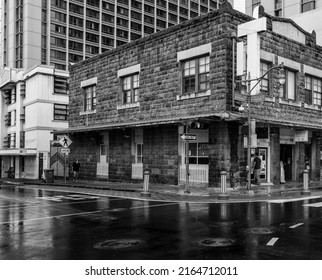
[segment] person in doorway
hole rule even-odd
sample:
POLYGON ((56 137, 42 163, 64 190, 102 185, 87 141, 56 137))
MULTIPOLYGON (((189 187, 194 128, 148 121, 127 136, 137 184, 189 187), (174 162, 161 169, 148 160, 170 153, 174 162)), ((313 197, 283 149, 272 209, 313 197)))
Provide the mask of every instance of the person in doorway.
POLYGON ((74 175, 73 179, 74 181, 78 181, 78 176, 80 168, 80 164, 78 160, 78 159, 75 161, 74 161, 72 166, 73 170, 73 177, 74 175))
POLYGON ((261 164, 261 160, 259 156, 258 157, 258 153, 255 153, 255 157, 253 162, 254 166, 254 173, 255 185, 256 183, 259 187, 260 185, 260 178, 261 164))

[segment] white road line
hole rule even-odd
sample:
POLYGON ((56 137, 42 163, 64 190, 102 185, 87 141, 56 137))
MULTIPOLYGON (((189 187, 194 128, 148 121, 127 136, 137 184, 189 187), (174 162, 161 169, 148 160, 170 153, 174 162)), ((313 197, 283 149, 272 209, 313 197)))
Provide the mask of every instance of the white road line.
POLYGON ((274 246, 274 245, 279 238, 273 237, 275 238, 273 238, 265 245, 270 246, 274 246))
POLYGON ((305 204, 302 206, 307 207, 322 207, 322 202, 318 202, 318 203, 305 204))
POLYGON ((269 203, 282 203, 289 202, 298 201, 309 200, 314 199, 321 198, 321 196, 312 196, 308 197, 298 198, 288 199, 284 199, 272 200, 268 200, 269 203))
POLYGON ((49 219, 65 217, 76 216, 86 215, 89 214, 98 213, 102 212, 100 209, 99 211, 85 212, 69 214, 60 215, 52 216, 43 217, 31 219, 21 220, 17 220, 5 222, 1 222, 0 225, 15 223, 28 222, 36 221, 40 220, 49 219))
POLYGON ((298 223, 296 224, 291 226, 288 228, 292 229, 296 228, 300 226, 304 225, 304 223, 298 223))

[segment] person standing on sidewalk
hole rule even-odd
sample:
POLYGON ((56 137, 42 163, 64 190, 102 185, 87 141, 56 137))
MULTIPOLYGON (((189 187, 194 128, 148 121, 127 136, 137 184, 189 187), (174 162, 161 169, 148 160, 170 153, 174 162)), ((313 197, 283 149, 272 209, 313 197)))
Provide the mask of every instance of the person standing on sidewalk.
POLYGON ((73 179, 74 181, 78 181, 78 176, 80 168, 80 164, 77 158, 76 162, 75 160, 72 165, 73 169, 73 177, 74 175, 73 179))
POLYGON ((256 183, 259 187, 260 185, 260 179, 261 163, 261 159, 259 157, 258 153, 255 153, 254 166, 254 173, 255 185, 256 183))

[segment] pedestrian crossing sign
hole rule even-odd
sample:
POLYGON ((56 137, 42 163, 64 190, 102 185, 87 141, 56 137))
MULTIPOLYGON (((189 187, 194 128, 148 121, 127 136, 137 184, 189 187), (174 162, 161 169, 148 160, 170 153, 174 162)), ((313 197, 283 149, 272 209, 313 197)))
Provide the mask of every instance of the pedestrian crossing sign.
POLYGON ((65 148, 69 147, 72 142, 70 138, 66 135, 65 135, 59 139, 59 143, 65 148))

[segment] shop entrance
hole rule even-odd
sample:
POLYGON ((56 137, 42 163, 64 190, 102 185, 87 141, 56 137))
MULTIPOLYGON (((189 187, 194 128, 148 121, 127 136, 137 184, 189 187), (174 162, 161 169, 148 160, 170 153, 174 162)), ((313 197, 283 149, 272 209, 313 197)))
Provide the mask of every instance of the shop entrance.
POLYGON ((284 144, 280 145, 280 160, 283 162, 285 175, 285 181, 292 181, 292 145, 282 145, 284 144))

